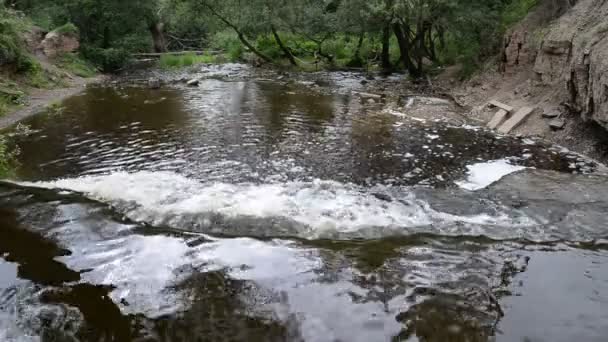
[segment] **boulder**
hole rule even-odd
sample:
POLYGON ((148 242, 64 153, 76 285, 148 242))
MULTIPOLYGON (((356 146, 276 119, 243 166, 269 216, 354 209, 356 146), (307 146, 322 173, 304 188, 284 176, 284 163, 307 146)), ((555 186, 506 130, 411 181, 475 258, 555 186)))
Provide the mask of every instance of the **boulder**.
POLYGON ((44 53, 48 57, 52 58, 65 53, 69 53, 77 51, 80 46, 79 40, 76 34, 67 32, 64 33, 56 31, 52 31, 47 34, 46 35, 40 44, 40 48, 44 53))
POLYGON ((543 112, 542 117, 544 118, 553 119, 559 117, 561 114, 559 112, 552 110, 554 111, 547 111, 543 112))

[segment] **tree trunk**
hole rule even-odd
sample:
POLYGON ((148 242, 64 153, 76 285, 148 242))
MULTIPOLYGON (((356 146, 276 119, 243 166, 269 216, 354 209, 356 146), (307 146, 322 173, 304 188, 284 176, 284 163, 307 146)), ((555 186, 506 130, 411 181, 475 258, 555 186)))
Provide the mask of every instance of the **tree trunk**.
POLYGON ((421 76, 420 72, 415 66, 410 57, 410 43, 409 30, 407 27, 403 28, 401 24, 397 23, 393 23, 393 29, 399 45, 402 63, 403 63, 405 68, 407 69, 411 76, 417 78, 421 76))
POLYGON ((392 69, 390 58, 390 25, 388 24, 383 28, 382 37, 382 43, 381 62, 381 66, 384 72, 390 72, 392 69))
POLYGON ((251 44, 249 43, 243 33, 233 27, 233 28, 237 34, 240 41, 253 53, 259 57, 263 60, 269 63, 272 63, 272 59, 269 57, 265 55, 258 50, 251 44))
POLYGON ((363 44, 365 37, 365 33, 363 30, 360 34, 355 52, 348 64, 349 67, 358 68, 363 66, 363 61, 361 57, 361 52, 363 44))
POLYGON ((288 59, 293 66, 297 66, 297 63, 293 55, 289 49, 283 43, 274 25, 271 25, 271 30, 275 40, 284 54, 288 59))
POLYGON ((103 32, 103 41, 102 46, 105 50, 106 49, 110 48, 111 44, 110 30, 109 27, 105 26, 103 32))
POLYGON ((149 29, 152 36, 154 47, 154 52, 159 53, 167 52, 167 42, 164 33, 164 23, 159 22, 150 24, 149 29))
POLYGON ((436 47, 435 38, 433 37, 433 33, 431 29, 429 32, 429 48, 431 60, 436 63, 438 62, 437 52, 436 47))

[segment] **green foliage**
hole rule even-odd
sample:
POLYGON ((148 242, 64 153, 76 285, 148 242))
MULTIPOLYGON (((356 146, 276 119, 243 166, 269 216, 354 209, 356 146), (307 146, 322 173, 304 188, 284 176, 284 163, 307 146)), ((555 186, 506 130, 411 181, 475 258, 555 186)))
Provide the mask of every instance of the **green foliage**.
POLYGON ((90 61, 104 72, 116 72, 123 68, 129 60, 130 56, 129 52, 123 49, 117 48, 107 48, 107 49, 96 47, 86 46, 81 49, 84 57, 90 61))
POLYGON ((153 44, 151 36, 148 32, 136 32, 124 36, 114 42, 113 47, 119 49, 133 53, 142 53, 149 52, 152 48, 153 44))
POLYGON ((3 179, 14 176, 14 168, 16 164, 16 158, 18 154, 18 150, 12 150, 9 148, 7 140, 4 136, 0 135, 0 179, 3 179))
POLYGON ((234 32, 230 31, 223 30, 214 34, 210 40, 209 45, 211 49, 216 50, 226 51, 229 60, 234 62, 240 60, 244 53, 244 49, 238 37, 234 32))
POLYGON ((17 14, 13 12, 0 7, 0 66, 9 65, 13 65, 17 71, 27 71, 31 65, 29 58, 21 40, 20 35, 25 29, 23 26, 24 22, 17 14))
POLYGON ((273 59, 279 59, 283 54, 280 48, 276 42, 273 36, 269 34, 259 35, 256 41, 256 48, 260 51, 265 55, 273 59))
POLYGON ((530 11, 533 7, 537 5, 539 0, 512 0, 505 8, 502 14, 501 19, 502 28, 505 29, 522 20, 530 11))
POLYGON ((87 78, 95 76, 96 72, 95 67, 86 61, 77 54, 73 53, 69 53, 63 55, 58 58, 57 62, 60 67, 77 76, 87 78))
MULTIPOLYGON (((284 45, 300 60, 331 64, 359 66, 380 62, 382 31, 389 28, 389 58, 394 66, 406 69, 416 77, 437 64, 460 63, 466 75, 484 60, 499 51, 501 37, 505 29, 522 19, 539 0, 310 0, 302 1, 266 0, 54 0, 15 0, 18 9, 34 17, 36 22, 49 28, 68 22, 56 30, 79 31, 83 47, 83 55, 106 72, 122 69, 131 52, 148 52, 155 46, 152 35, 156 38, 157 48, 164 39, 159 39, 158 28, 164 27, 169 48, 173 50, 199 50, 207 48, 224 51, 230 61, 242 60, 244 53, 257 54, 258 58, 281 61, 287 54, 277 43, 272 32, 279 32, 284 45), (399 42, 403 43, 404 57, 399 48, 399 42), (359 45, 361 35, 365 37, 359 45)), ((19 42, 10 34, 5 35, 0 29, 0 59, 12 59, 14 63, 19 57, 19 42)), ((166 57, 160 63, 165 67, 181 67, 203 62, 216 62, 218 58, 210 56, 183 56, 178 58, 166 57)))

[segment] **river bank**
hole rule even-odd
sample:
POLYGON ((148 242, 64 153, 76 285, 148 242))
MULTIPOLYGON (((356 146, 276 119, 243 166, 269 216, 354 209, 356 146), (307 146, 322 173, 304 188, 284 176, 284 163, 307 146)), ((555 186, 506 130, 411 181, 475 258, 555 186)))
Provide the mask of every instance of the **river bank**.
POLYGON ((67 86, 53 89, 33 89, 24 99, 24 105, 17 107, 0 117, 0 130, 5 129, 20 122, 25 119, 42 112, 50 106, 61 103, 62 101, 71 97, 83 91, 87 86, 99 83, 107 79, 106 75, 99 75, 89 78, 85 78, 74 76, 65 80, 67 86))
POLYGON ((598 165, 581 162, 560 147, 537 141, 498 134, 471 124, 453 102, 408 88, 407 76, 383 77, 352 73, 283 73, 240 65, 206 65, 197 70, 163 74, 152 70, 103 83, 63 102, 63 111, 42 113, 24 120, 27 132, 6 132, 19 151, 16 181, 0 183, 0 331, 0 340, 23 342, 30 336, 51 336, 57 340, 181 341, 218 339, 280 341, 508 341, 549 339, 553 341, 601 341, 608 329, 602 306, 606 301, 607 255, 605 214, 608 203, 605 176, 597 173, 598 165), (149 78, 160 78, 161 88, 149 87, 149 78), (183 80, 198 78, 196 87, 183 80))

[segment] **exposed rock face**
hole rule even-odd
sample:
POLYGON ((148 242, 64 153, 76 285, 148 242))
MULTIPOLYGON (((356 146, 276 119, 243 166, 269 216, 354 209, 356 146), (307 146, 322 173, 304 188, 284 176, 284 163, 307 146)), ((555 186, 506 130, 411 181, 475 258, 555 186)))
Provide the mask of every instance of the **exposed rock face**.
POLYGON ((503 55, 503 63, 502 67, 504 72, 509 72, 515 69, 519 65, 529 64, 533 59, 535 55, 531 48, 532 48, 529 43, 529 33, 524 27, 517 27, 517 28, 508 33, 505 37, 503 55))
POLYGON ((593 120, 608 130, 608 19, 608 0, 579 0, 574 6, 549 26, 548 32, 543 39, 534 66, 534 71, 540 84, 548 86, 553 86, 562 91, 564 101, 572 111, 580 113, 585 120, 593 120))
POLYGON ((54 31, 47 34, 42 42, 41 41, 40 47, 43 51, 45 55, 51 58, 55 57, 60 54, 73 52, 77 50, 80 46, 78 37, 76 35, 69 33, 61 33, 54 31))

